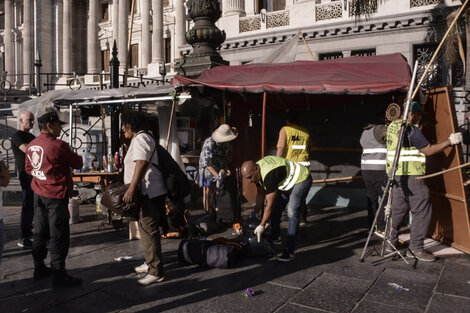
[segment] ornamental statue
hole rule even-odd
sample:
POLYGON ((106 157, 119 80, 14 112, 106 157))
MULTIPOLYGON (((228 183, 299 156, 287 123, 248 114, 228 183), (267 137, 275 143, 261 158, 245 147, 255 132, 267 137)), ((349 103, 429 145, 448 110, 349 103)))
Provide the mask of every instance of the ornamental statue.
POLYGON ((226 34, 215 26, 215 22, 219 19, 222 13, 220 9, 220 5, 218 0, 188 0, 188 13, 194 22, 195 26, 184 34, 187 42, 192 45, 193 51, 182 59, 176 67, 179 74, 186 76, 194 76, 207 69, 215 67, 219 65, 226 65, 230 64, 221 57, 217 49, 226 39, 226 34))

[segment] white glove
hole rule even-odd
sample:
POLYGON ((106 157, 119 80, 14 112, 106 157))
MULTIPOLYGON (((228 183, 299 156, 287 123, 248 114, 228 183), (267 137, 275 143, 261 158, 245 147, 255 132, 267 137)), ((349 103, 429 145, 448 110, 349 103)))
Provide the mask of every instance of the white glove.
POLYGON ((261 236, 262 234, 265 230, 265 226, 259 225, 255 228, 254 232, 257 236, 258 244, 261 240, 261 236))
POLYGON ((463 141, 463 137, 461 132, 456 132, 458 133, 453 133, 449 136, 448 140, 449 139, 452 145, 455 145, 461 143, 463 141))

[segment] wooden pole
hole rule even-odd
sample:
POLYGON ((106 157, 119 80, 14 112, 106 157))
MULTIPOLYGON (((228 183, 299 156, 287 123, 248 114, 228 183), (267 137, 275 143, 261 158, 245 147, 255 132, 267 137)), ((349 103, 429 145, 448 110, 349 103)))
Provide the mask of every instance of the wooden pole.
POLYGON ((262 135, 261 142, 261 157, 262 159, 265 155, 265 147, 266 121, 266 108, 267 94, 265 91, 263 94, 262 117, 262 132, 261 137, 262 135))
MULTIPOLYGON (((462 5, 458 11, 458 12, 445 34, 433 55, 421 77, 419 81, 416 86, 411 98, 412 99, 415 97, 425 77, 431 66, 438 54, 449 34, 460 16, 468 3, 470 0, 466 0, 462 5)), ((409 87, 412 88, 412 86, 409 87)))
POLYGON ((126 66, 124 73, 123 82, 123 86, 126 87, 127 87, 128 70, 130 61, 132 60, 130 59, 131 53, 131 46, 133 27, 134 16, 135 0, 132 0, 131 7, 131 15, 130 30, 128 36, 128 50, 126 66))
POLYGON ((315 58, 311 50, 302 33, 303 32, 300 32, 300 36, 303 42, 307 48, 311 56, 313 61, 315 61, 315 58))
POLYGON ((429 178, 444 174, 445 173, 458 169, 470 166, 470 162, 463 164, 449 169, 443 170, 442 171, 427 175, 418 177, 415 178, 418 180, 420 180, 429 178))
POLYGON ((165 149, 168 150, 169 143, 171 132, 174 116, 176 101, 176 97, 174 97, 172 103, 171 113, 170 116, 169 125, 166 142, 165 145, 165 149))

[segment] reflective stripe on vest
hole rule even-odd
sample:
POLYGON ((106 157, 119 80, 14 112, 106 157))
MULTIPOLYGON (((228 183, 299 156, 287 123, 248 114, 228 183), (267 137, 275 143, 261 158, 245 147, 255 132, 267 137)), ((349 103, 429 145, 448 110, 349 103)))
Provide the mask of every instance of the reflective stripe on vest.
MULTIPOLYGON (((260 168, 260 171, 263 182, 264 182, 266 175, 271 171, 279 167, 284 166, 286 169, 287 174, 285 179, 278 184, 278 189, 280 190, 287 191, 293 188, 295 184, 299 183, 305 180, 310 174, 309 170, 304 166, 296 162, 291 161, 286 159, 273 156, 267 156, 257 162, 260 168)), ((263 183, 263 188, 265 188, 264 185, 263 183)))
MULTIPOLYGON (((400 151, 399 160, 396 175, 424 175, 426 171, 426 158, 424 154, 419 151, 416 147, 403 147, 400 151)), ((393 165, 393 162, 395 155, 396 148, 398 144, 398 140, 399 132, 401 124, 401 120, 396 120, 389 125, 387 133, 387 146, 388 150, 387 155, 387 163, 386 165, 387 173, 389 173, 393 165)))
POLYGON ((361 157, 361 170, 379 170, 384 171, 385 169, 387 152, 386 145, 378 142, 377 141, 374 136, 374 127, 364 130, 361 136, 360 142, 363 149, 361 157))
POLYGON ((309 137, 309 134, 307 129, 297 125, 292 126, 286 126, 282 128, 285 130, 286 136, 286 147, 285 158, 292 161, 297 162, 305 162, 309 161, 309 153, 307 149, 307 145, 309 137))

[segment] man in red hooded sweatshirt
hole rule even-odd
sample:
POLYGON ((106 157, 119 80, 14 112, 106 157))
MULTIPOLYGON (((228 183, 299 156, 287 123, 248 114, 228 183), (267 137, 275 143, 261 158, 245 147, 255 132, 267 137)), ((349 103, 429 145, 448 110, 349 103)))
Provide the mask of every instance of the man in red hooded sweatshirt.
POLYGON ((68 253, 70 242, 70 236, 68 202, 73 190, 73 183, 71 173, 71 168, 78 169, 84 165, 81 156, 72 151, 67 143, 56 138, 60 135, 63 123, 55 111, 45 113, 45 114, 37 119, 41 134, 28 144, 26 152, 25 169, 28 174, 32 175, 31 187, 34 192, 34 228, 32 252, 34 261, 34 279, 38 280, 53 275, 52 282, 54 287, 79 285, 82 279, 71 277, 65 271, 65 260, 68 253), (44 262, 47 254, 47 244, 50 240, 50 250, 51 268, 47 267, 44 262))

